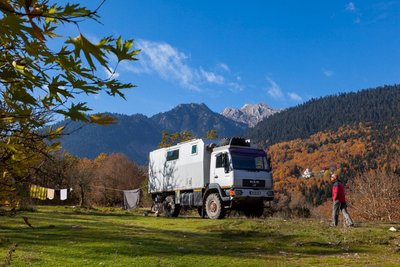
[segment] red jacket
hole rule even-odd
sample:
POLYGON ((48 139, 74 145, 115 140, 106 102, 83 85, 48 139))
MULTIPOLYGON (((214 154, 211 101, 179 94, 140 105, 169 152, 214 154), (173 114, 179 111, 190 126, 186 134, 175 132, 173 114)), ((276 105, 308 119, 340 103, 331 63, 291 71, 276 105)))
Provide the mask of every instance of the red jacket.
POLYGON ((333 184, 332 191, 332 197, 333 201, 339 201, 340 203, 344 203, 346 202, 345 197, 345 192, 344 187, 342 183, 338 181, 337 181, 333 184))

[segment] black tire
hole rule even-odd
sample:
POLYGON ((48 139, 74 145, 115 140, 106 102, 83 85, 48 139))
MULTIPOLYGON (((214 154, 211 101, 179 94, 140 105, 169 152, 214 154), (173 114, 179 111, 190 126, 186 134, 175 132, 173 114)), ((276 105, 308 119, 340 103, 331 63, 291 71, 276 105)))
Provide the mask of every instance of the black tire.
POLYGON ((244 208, 244 213, 247 218, 258 218, 262 216, 264 212, 264 203, 261 201, 248 206, 249 207, 244 208))
POLYGON ((226 211, 224 207, 221 199, 217 193, 213 193, 209 195, 208 196, 206 200, 206 205, 205 205, 207 216, 211 219, 221 219, 225 217, 226 213, 226 211))
POLYGON ((180 205, 176 204, 175 203, 175 197, 172 195, 168 196, 167 196, 163 202, 163 207, 165 216, 168 217, 176 217, 179 215, 180 209, 180 205))

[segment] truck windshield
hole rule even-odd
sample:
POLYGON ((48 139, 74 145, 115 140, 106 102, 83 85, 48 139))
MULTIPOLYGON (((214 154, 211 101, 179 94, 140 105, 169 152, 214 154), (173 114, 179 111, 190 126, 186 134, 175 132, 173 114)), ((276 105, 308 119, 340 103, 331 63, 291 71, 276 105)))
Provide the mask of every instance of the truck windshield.
POLYGON ((269 169, 268 163, 267 161, 265 152, 263 150, 249 149, 230 149, 230 152, 232 160, 233 168, 235 169, 239 169, 253 171, 268 171, 269 169))

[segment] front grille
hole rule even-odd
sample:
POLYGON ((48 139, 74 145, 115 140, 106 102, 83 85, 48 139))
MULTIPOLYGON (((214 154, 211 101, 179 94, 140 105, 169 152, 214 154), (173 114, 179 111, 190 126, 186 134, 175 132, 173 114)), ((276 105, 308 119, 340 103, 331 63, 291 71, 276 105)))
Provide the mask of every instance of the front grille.
POLYGON ((246 179, 243 179, 243 184, 241 184, 245 187, 263 187, 264 189, 265 185, 265 180, 246 179))

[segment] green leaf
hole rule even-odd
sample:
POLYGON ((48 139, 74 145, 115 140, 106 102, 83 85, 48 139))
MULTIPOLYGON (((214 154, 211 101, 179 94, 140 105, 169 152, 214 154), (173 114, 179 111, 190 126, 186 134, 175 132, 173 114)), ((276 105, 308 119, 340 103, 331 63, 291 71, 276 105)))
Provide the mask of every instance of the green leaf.
POLYGON ((102 44, 100 43, 96 45, 92 43, 81 34, 78 37, 74 38, 70 38, 67 43, 72 43, 75 47, 74 51, 76 59, 78 57, 79 57, 82 51, 89 65, 92 70, 96 70, 95 64, 94 63, 92 57, 96 58, 98 62, 101 65, 108 68, 105 53, 102 51, 101 46, 102 44))
POLYGON ((130 50, 133 46, 134 41, 130 40, 122 41, 122 37, 121 36, 117 39, 115 47, 111 47, 109 48, 112 53, 116 56, 119 62, 123 60, 136 60, 138 59, 134 57, 139 54, 140 50, 134 50, 130 51, 130 50))
POLYGON ((91 109, 86 106, 86 103, 82 102, 81 102, 77 104, 72 103, 70 109, 69 107, 66 111, 64 110, 56 110, 56 112, 70 118, 70 119, 75 121, 78 120, 86 122, 89 122, 89 120, 86 116, 85 113, 86 111, 90 111, 91 109))
POLYGON ((21 88, 14 88, 14 90, 12 92, 12 97, 13 101, 20 102, 31 105, 37 105, 37 100, 31 95, 21 88))

